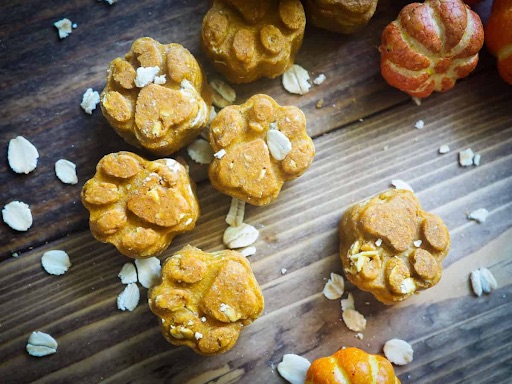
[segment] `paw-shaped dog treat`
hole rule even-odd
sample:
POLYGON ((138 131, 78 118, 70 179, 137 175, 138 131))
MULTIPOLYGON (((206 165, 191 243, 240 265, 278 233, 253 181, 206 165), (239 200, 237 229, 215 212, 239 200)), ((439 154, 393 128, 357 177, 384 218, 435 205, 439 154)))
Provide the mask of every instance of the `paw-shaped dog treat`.
POLYGON ((308 19, 315 26, 335 32, 339 33, 350 34, 356 32, 366 25, 373 15, 377 6, 378 0, 306 0, 306 8, 308 19))
POLYGON ((202 29, 202 43, 207 55, 211 58, 214 66, 220 72, 232 83, 246 83, 251 82, 261 77, 275 78, 283 73, 293 64, 294 58, 302 43, 306 20, 303 7, 299 0, 264 0, 255 2, 236 0, 215 0, 212 7, 204 17, 202 29))
POLYGON ((132 145, 144 148, 159 156, 169 155, 192 141, 207 124, 211 102, 211 92, 199 64, 189 51, 179 44, 171 44, 163 45, 150 37, 136 39, 126 57, 113 60, 107 72, 107 84, 101 95, 101 107, 104 115, 116 132, 132 145))
POLYGON ((412 192, 405 190, 389 190, 367 200, 356 204, 346 211, 339 224, 340 242, 340 255, 346 276, 350 281, 361 289, 373 293, 378 300, 386 304, 392 304, 406 299, 418 291, 432 287, 440 280, 442 272, 442 261, 449 251, 450 239, 448 229, 439 217, 422 210, 418 200, 412 192))
POLYGON ((95 176, 86 182, 82 190, 81 198, 84 205, 90 212, 90 228, 94 237, 100 241, 111 243, 124 255, 134 258, 144 258, 158 255, 168 247, 175 235, 194 229, 199 213, 199 206, 186 169, 173 159, 161 159, 154 161, 148 161, 130 152, 119 152, 104 156, 98 164, 95 176))
POLYGON ((254 205, 266 205, 277 197, 285 181, 291 180, 302 175, 311 164, 314 154, 314 145, 306 130, 306 119, 301 110, 293 106, 280 107, 270 96, 258 94, 252 97, 244 104, 237 106, 229 106, 221 110, 210 126, 210 143, 216 155, 209 169, 209 175, 212 185, 221 192, 254 205))
POLYGON ((152 312, 160 318, 161 329, 164 336, 169 342, 177 346, 186 345, 198 353, 208 355, 225 352, 233 347, 237 340, 242 327, 249 324, 261 315, 264 305, 264 298, 247 259, 237 252, 229 250, 213 253, 207 253, 191 246, 187 246, 166 260, 163 264, 160 281, 149 290, 149 305, 152 312))

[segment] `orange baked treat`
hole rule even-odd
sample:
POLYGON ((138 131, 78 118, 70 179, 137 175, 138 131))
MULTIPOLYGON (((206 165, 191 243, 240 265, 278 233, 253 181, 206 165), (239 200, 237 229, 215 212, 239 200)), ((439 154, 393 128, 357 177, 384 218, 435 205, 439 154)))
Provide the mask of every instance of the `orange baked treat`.
POLYGON ((382 356, 369 354, 362 350, 357 348, 346 348, 338 351, 330 356, 318 359, 313 362, 307 372, 305 384, 400 384, 400 381, 396 375, 390 362, 382 356))
POLYGON ((208 355, 226 352, 234 346, 242 328, 257 319, 262 313, 264 306, 264 298, 247 259, 236 251, 228 250, 212 253, 204 252, 197 248, 188 245, 167 259, 163 265, 159 282, 148 291, 149 305, 152 312, 159 317, 162 333, 170 343, 178 346, 186 345, 199 354, 208 355))
POLYGON ((434 91, 442 92, 450 89, 454 86, 457 79, 468 76, 478 64, 478 53, 482 46, 484 41, 483 27, 479 16, 460 0, 427 0, 423 3, 412 3, 405 6, 399 14, 398 18, 386 27, 383 32, 381 45, 379 49, 381 56, 381 74, 390 85, 399 89, 414 97, 423 98, 427 97, 434 91))
POLYGON ((229 106, 221 110, 210 125, 210 143, 216 155, 209 169, 209 177, 213 187, 223 193, 255 205, 266 205, 273 201, 278 195, 285 181, 294 179, 303 174, 312 163, 314 152, 313 142, 306 132, 306 120, 302 110, 292 106, 280 107, 270 96, 259 94, 251 97, 245 104, 229 106))
POLYGON ((117 58, 112 61, 107 72, 107 82, 100 98, 101 109, 107 120, 117 133, 132 145, 144 148, 159 156, 166 156, 186 145, 199 135, 208 122, 209 109, 211 105, 211 91, 199 64, 189 51, 179 44, 162 44, 151 38, 145 37, 135 40, 125 58, 117 58))
POLYGON ((299 0, 264 0, 258 1, 228 0, 215 0, 212 7, 204 17, 202 29, 202 44, 206 53, 210 58, 215 68, 225 76, 232 83, 246 83, 251 82, 261 77, 275 78, 283 73, 293 64, 295 55, 301 46, 306 22, 303 6, 299 0))
POLYGON ((94 237, 99 241, 113 244, 122 254, 134 258, 144 258, 158 255, 168 247, 175 235, 192 230, 199 215, 199 207, 193 186, 185 167, 172 159, 161 159, 154 161, 148 161, 130 152, 119 152, 106 155, 98 163, 94 177, 86 182, 81 193, 82 204, 90 211, 90 228, 94 237))
POLYGON ((503 80, 512 85, 512 0, 494 0, 491 13, 485 28, 485 38, 486 46, 493 55, 497 57, 497 65, 499 73, 503 80))
POLYGON ((350 34, 356 32, 366 25, 373 15, 377 6, 378 0, 306 0, 306 7, 308 20, 317 27, 339 33, 350 34))
POLYGON ((406 299, 418 291, 432 287, 440 280, 442 273, 442 261, 449 251, 450 241, 449 232, 442 220, 436 215, 423 211, 416 196, 410 191, 392 189, 354 205, 345 212, 339 224, 340 244, 340 255, 346 277, 360 289, 371 292, 378 300, 386 304, 393 304, 406 299))

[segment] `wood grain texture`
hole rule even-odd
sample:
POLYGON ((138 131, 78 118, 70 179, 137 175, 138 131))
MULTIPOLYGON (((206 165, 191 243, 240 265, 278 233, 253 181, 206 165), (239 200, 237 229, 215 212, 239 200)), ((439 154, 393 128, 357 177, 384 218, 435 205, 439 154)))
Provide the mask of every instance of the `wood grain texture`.
MULTIPOLYGON (((86 116, 78 105, 85 88, 103 89, 105 69, 112 58, 125 54, 133 39, 147 34, 163 42, 178 41, 190 49, 213 75, 199 47, 198 26, 208 6, 205 1, 147 2, 123 0, 113 7, 94 1, 1 3, 0 8, 0 46, 5 53, 0 56, 0 142, 6 151, 8 139, 20 134, 30 139, 40 151, 39 167, 30 175, 15 175, 8 167, 5 156, 0 158, 0 205, 17 198, 31 204, 35 225, 26 234, 15 233, 2 223, 0 233, 0 382, 5 383, 93 383, 101 381, 116 383, 285 383, 275 369, 285 353, 297 353, 311 360, 331 354, 343 346, 354 346, 379 354, 385 341, 396 336, 410 342, 415 350, 413 363, 396 369, 403 383, 509 383, 512 376, 512 157, 512 89, 499 79, 491 58, 484 53, 477 72, 445 94, 434 95, 417 108, 406 96, 384 84, 378 72, 377 47, 382 26, 394 18, 404 2, 382 1, 374 18, 361 34, 344 37, 309 28, 297 61, 316 75, 325 72, 327 81, 302 97, 285 94, 278 78, 236 87, 241 102, 257 91, 268 93, 281 104, 294 104, 304 109, 317 151, 313 165, 301 178, 286 184, 277 201, 266 207, 247 207, 245 221, 260 229, 257 254, 249 258, 265 297, 264 315, 244 330, 234 348, 221 356, 201 357, 186 348, 176 348, 164 341, 156 319, 145 302, 147 290, 141 287, 141 302, 133 313, 118 311, 115 298, 124 288, 117 276, 126 259, 111 246, 97 242, 87 230, 87 214, 79 200, 80 186, 93 175, 96 162, 108 152, 131 149, 107 125, 99 111, 86 116), (320 293, 331 272, 341 273, 336 226, 346 207, 387 188, 395 177, 410 182, 425 209, 441 216, 450 230, 453 245, 444 263, 443 277, 438 285, 392 308, 378 303, 372 296, 347 283, 347 291, 354 293, 356 307, 369 321, 361 341, 342 322, 339 300, 329 301, 320 293), (37 329, 49 333, 59 341, 58 353, 38 360, 24 351, 29 334, 37 329), (498 280, 499 290, 479 298, 472 295, 468 279, 470 271, 482 266, 489 268, 498 280), (73 264, 64 276, 50 276, 41 268, 41 254, 50 249, 66 249, 73 264), (55 177, 52 164, 62 156, 78 164, 79 185, 62 185, 55 177), (483 156, 480 167, 459 167, 456 153, 469 147, 483 156), (65 16, 79 25, 67 39, 59 42, 52 23, 65 16), (467 219, 467 212, 483 207, 490 211, 488 221, 481 225, 467 219), (448 144, 452 150, 443 156, 437 153, 441 144, 448 144), (413 127, 420 118, 426 123, 422 131, 413 127), (322 97, 326 107, 317 110, 314 105, 322 97)), ((222 237, 230 199, 215 191, 204 178, 205 167, 193 166, 202 213, 195 230, 176 238, 161 260, 188 243, 209 251, 222 249, 222 237)))

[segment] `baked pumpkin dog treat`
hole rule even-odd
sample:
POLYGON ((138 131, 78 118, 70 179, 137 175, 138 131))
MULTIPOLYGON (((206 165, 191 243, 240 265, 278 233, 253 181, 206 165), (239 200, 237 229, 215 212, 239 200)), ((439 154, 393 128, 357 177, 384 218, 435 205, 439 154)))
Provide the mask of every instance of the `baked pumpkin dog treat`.
POLYGON ((204 17, 202 29, 202 44, 206 53, 210 57, 215 68, 225 76, 232 83, 246 83, 251 82, 261 77, 275 78, 283 73, 293 64, 295 55, 301 46, 306 22, 303 6, 299 0, 263 0, 259 1, 227 0, 215 0, 212 7, 204 17))
POLYGON ((82 203, 90 212, 90 228, 94 237, 100 241, 113 244, 122 254, 134 258, 144 258, 158 255, 168 247, 175 235, 194 229, 199 213, 199 205, 186 169, 173 159, 161 159, 154 161, 148 161, 130 152, 119 152, 106 155, 98 163, 94 177, 86 182, 81 193, 82 203))
POLYGON ((442 272, 442 261, 449 251, 450 241, 449 232, 442 220, 436 215, 423 211, 416 196, 410 191, 392 189, 354 205, 345 212, 339 224, 340 244, 340 255, 346 277, 360 289, 371 292, 380 301, 386 304, 392 304, 406 299, 416 292, 434 286, 440 280, 442 272))
POLYGON ((398 18, 386 27, 383 32, 381 45, 379 49, 381 56, 381 74, 390 85, 399 89, 414 97, 423 98, 427 97, 434 91, 440 92, 449 90, 454 86, 457 79, 468 76, 478 64, 478 53, 484 43, 484 36, 483 27, 479 16, 460 0, 427 0, 423 3, 412 3, 405 6, 399 14, 398 18))
POLYGON ((246 103, 238 106, 234 105, 222 109, 210 125, 210 143, 215 153, 214 159, 209 168, 209 177, 213 187, 223 193, 255 205, 266 205, 273 201, 278 195, 285 181, 294 179, 303 174, 312 163, 314 152, 313 142, 306 132, 306 120, 302 110, 292 106, 280 107, 270 96, 259 94, 251 97, 246 103))
POLYGON ((159 317, 162 333, 170 343, 178 346, 186 345, 199 354, 210 355, 225 352, 232 348, 236 342, 242 327, 249 324, 261 315, 264 305, 264 298, 247 259, 236 251, 227 250, 210 254, 191 246, 187 246, 164 261, 160 281, 149 290, 149 306, 152 312, 159 317))
POLYGON ((176 151, 193 140, 207 124, 211 102, 211 92, 201 68, 196 60, 189 51, 179 44, 170 44, 164 45, 149 37, 136 39, 125 58, 117 58, 112 61, 107 72, 107 84, 101 95, 101 108, 104 115, 116 132, 132 145, 144 148, 159 156, 166 156, 176 151))
POLYGON ((373 15, 377 6, 378 0, 306 0, 306 7, 308 20, 317 27, 339 33, 350 34, 356 32, 366 25, 373 15))

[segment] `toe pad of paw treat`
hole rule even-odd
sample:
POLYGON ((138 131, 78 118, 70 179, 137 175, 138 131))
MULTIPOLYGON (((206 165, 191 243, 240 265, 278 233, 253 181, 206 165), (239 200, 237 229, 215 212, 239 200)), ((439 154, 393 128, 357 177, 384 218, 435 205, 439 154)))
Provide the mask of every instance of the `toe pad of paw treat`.
POLYGON ((159 317, 162 333, 170 343, 178 346, 186 345, 199 354, 210 355, 225 352, 232 348, 238 339, 241 329, 258 318, 263 311, 264 301, 262 293, 247 259, 236 251, 227 250, 213 253, 204 252, 195 247, 187 246, 170 257, 164 263, 160 281, 149 290, 149 305, 152 312, 159 317))
POLYGON ((117 152, 105 156, 99 161, 94 177, 86 182, 82 190, 81 198, 84 205, 90 212, 90 228, 94 237, 100 241, 111 243, 124 255, 134 258, 144 258, 158 255, 168 247, 175 235, 194 229, 199 213, 199 205, 189 176, 184 166, 172 159, 161 159, 154 161, 148 161, 130 152, 117 152))
POLYGON ((442 273, 442 261, 449 251, 450 241, 449 232, 442 220, 436 215, 427 212, 422 209, 416 196, 410 191, 397 189, 387 191, 350 207, 344 214, 339 224, 340 244, 340 255, 346 277, 360 289, 371 292, 378 300, 386 304, 392 304, 405 300, 418 291, 432 287, 440 280, 442 273))

